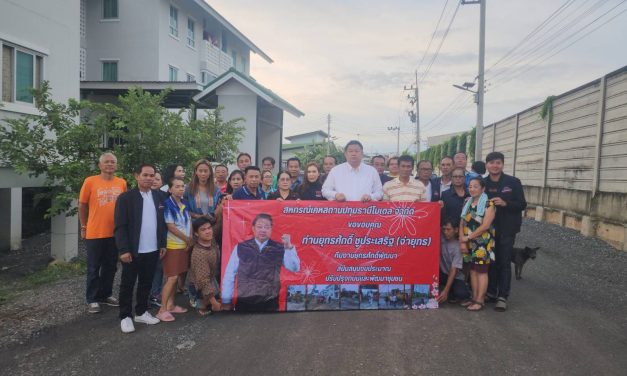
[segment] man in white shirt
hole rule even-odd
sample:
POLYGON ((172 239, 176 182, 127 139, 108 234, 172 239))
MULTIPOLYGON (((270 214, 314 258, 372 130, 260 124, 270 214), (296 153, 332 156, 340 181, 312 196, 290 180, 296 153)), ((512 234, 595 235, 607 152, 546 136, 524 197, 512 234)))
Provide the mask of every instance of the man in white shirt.
POLYGON ((381 200, 383 196, 382 186, 380 178, 376 169, 362 162, 363 156, 363 146, 358 140, 350 140, 345 147, 345 154, 346 162, 334 167, 330 172, 322 188, 322 193, 325 198, 329 200, 335 200, 340 202, 347 201, 355 201, 368 202, 374 200, 381 200))
POLYGON ((296 272, 300 271, 300 260, 295 248, 291 243, 289 235, 283 234, 281 238, 282 243, 277 242, 270 239, 272 231, 272 219, 270 215, 262 213, 256 216, 252 223, 253 239, 246 240, 237 244, 231 254, 225 272, 222 288, 222 302, 225 310, 230 310, 235 286, 235 280, 237 276, 237 301, 235 307, 235 311, 277 311, 279 307, 280 277, 281 266, 285 267, 288 271, 296 272))

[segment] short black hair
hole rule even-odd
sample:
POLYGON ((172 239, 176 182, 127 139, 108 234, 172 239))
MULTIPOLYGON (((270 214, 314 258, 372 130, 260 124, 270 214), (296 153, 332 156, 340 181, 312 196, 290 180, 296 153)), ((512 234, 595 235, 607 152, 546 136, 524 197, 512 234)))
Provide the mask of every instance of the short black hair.
POLYGON ((151 167, 156 174, 157 169, 156 169, 155 165, 148 163, 142 163, 135 168, 134 173, 134 174, 138 175, 141 174, 142 171, 144 167, 151 167))
POLYGON ((269 221, 272 226, 273 223, 272 218, 269 214, 265 213, 260 213, 253 219, 252 223, 253 227, 259 219, 265 219, 269 221))
POLYGON ((440 158, 440 163, 445 159, 451 159, 449 160, 453 161, 453 158, 450 156, 446 155, 440 158))
POLYGON ((286 166, 288 166, 291 161, 295 161, 298 162, 299 168, 301 164, 301 163, 300 159, 296 157, 293 157, 289 158, 286 162, 286 166))
POLYGON ((208 223, 212 226, 216 223, 216 220, 212 217, 202 216, 193 220, 192 223, 193 233, 197 233, 199 229, 199 228, 208 223))
POLYGON ((398 160, 399 168, 401 162, 410 162, 413 169, 414 163, 414 159, 412 156, 408 155, 403 155, 399 157, 398 160))
POLYGON ((489 153, 486 157, 486 163, 491 161, 493 160, 500 159, 504 164, 504 157, 503 153, 494 151, 496 152, 494 152, 489 153))
POLYGON ((269 156, 262 158, 262 164, 266 161, 270 161, 270 162, 274 168, 276 162, 274 158, 269 156))
POLYGON ((449 217, 445 217, 447 218, 444 218, 441 224, 444 226, 448 224, 449 224, 454 228, 459 228, 460 220, 459 218, 457 219, 449 217))
POLYGON ((469 183, 475 180, 479 181, 480 186, 483 188, 485 188, 485 182, 483 178, 479 176, 475 177, 472 177, 469 181, 469 183))
POLYGON ((484 175, 486 171, 486 167, 484 162, 482 161, 476 161, 471 165, 471 169, 475 172, 481 175, 484 175))
POLYGON ((431 168, 433 169, 433 165, 431 161, 429 160, 423 159, 425 160, 420 160, 417 165, 418 167, 422 164, 424 163, 428 163, 431 168))
POLYGON ((176 180, 179 180, 184 183, 184 179, 179 177, 174 176, 169 180, 168 185, 169 189, 170 188, 173 186, 173 182, 176 180))
POLYGON ((356 140, 350 140, 345 146, 344 151, 346 151, 347 150, 349 146, 354 145, 358 145, 362 152, 363 150, 363 146, 360 141, 356 140))
POLYGON ((251 155, 245 152, 241 152, 243 153, 239 153, 236 159, 236 161, 240 161, 238 160, 243 156, 247 156, 252 162, 252 158, 251 155))
POLYGON ((467 157, 467 153, 463 151, 458 151, 454 153, 454 156, 458 154, 463 154, 466 159, 467 157))
POLYGON ((393 160, 397 160, 397 164, 398 162, 399 157, 393 156, 392 158, 391 156, 387 162, 387 166, 389 167, 391 161, 393 160))
POLYGON ((221 167, 225 168, 227 171, 228 173, 228 167, 226 165, 222 164, 219 164, 214 167, 214 172, 217 168, 221 167))
POLYGON ((378 158, 383 159, 383 160, 385 164, 385 157, 384 157, 381 155, 376 155, 371 158, 371 163, 374 163, 374 160, 378 158))
POLYGON ((249 171, 253 170, 259 172, 261 172, 260 168, 254 165, 249 165, 251 166, 247 166, 244 171, 244 175, 246 175, 249 171))
POLYGON ((335 164, 337 164, 337 158, 335 156, 331 155, 326 155, 323 159, 324 162, 324 159, 328 158, 332 158, 333 159, 335 164))

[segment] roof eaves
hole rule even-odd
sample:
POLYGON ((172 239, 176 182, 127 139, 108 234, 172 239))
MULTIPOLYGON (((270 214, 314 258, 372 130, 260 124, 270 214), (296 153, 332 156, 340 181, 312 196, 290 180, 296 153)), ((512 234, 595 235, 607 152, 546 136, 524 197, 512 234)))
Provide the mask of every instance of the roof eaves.
POLYGON ((193 0, 219 22, 228 30, 243 41, 253 52, 261 56, 265 60, 269 63, 273 63, 273 60, 233 25, 222 16, 219 13, 203 0, 193 0))

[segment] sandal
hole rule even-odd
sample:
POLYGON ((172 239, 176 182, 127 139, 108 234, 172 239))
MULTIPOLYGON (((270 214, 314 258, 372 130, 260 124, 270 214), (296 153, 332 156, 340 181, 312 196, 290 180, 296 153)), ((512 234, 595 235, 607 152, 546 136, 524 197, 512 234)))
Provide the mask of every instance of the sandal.
POLYGON ((171 313, 167 311, 163 311, 165 312, 159 313, 155 316, 161 321, 166 322, 170 322, 175 321, 175 319, 171 313))
POLYGON ((171 313, 175 313, 179 314, 180 313, 185 313, 189 311, 185 308, 178 306, 175 305, 173 309, 170 310, 171 313))
POLYGON ((474 303, 475 302, 471 299, 467 299, 463 300, 460 304, 460 306, 465 307, 465 308, 474 303))
POLYGON ((212 314, 212 311, 207 309, 198 309, 197 311, 200 316, 207 316, 212 314))
POLYGON ((477 301, 472 301, 472 303, 466 307, 467 312, 468 311, 475 312, 481 311, 484 307, 484 303, 481 303, 477 301), (476 305, 480 306, 478 307, 480 308, 474 309, 469 308, 476 305))

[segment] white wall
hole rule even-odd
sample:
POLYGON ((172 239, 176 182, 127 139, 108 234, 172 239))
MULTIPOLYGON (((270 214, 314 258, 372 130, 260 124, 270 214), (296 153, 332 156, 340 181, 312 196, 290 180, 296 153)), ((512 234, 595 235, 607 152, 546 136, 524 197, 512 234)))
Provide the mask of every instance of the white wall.
POLYGON ((257 96, 249 90, 237 82, 231 81, 219 88, 216 92, 218 96, 218 105, 224 107, 223 114, 224 121, 228 121, 240 117, 246 119, 240 124, 246 128, 239 147, 239 151, 249 153, 253 158, 252 164, 257 164, 256 155, 256 140, 257 134, 256 130, 257 116, 257 96))
POLYGON ((159 25, 159 5, 152 0, 135 0, 129 1, 119 0, 118 8, 119 20, 102 20, 102 0, 87 0, 87 19, 86 42, 87 58, 86 81, 102 81, 102 59, 118 59, 118 81, 152 81, 157 80, 158 68, 158 57, 159 45, 156 37, 159 25))

